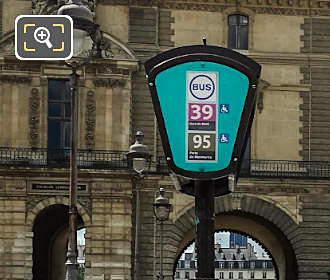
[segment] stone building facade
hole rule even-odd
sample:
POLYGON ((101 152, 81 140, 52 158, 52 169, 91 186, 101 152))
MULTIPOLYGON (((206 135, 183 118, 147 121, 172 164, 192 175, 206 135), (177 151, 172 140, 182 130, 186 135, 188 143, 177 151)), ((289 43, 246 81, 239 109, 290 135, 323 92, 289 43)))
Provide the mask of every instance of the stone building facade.
MULTIPOLYGON (((153 216, 152 204, 160 186, 164 187, 174 207, 169 220, 165 225, 164 279, 173 277, 177 261, 183 250, 194 238, 194 199, 176 190, 168 174, 157 165, 163 153, 143 68, 144 61, 162 51, 175 47, 201 43, 201 37, 206 36, 208 45, 229 46, 229 16, 243 15, 246 33, 244 49, 237 50, 256 60, 263 66, 254 122, 251 133, 246 165, 234 193, 215 199, 215 230, 231 230, 248 234, 258 240, 272 254, 278 279, 329 279, 330 269, 330 206, 329 126, 330 82, 330 2, 321 0, 97 0, 85 1, 93 11, 108 45, 101 59, 93 60, 79 72, 79 190, 78 194, 79 226, 86 228, 86 249, 85 278, 106 280, 155 279, 159 269, 159 227, 153 216), (124 157, 136 130, 144 130, 145 142, 153 153, 153 169, 143 178, 137 177, 128 167, 124 157)), ((0 279, 60 279, 64 272, 69 174, 65 143, 65 128, 68 120, 64 116, 61 123, 63 137, 57 148, 58 153, 51 153, 50 102, 49 92, 54 81, 64 87, 71 71, 58 62, 19 62, 14 55, 14 20, 20 14, 51 14, 56 12, 58 3, 54 0, 1 0, 0 5, 0 161, 0 279)), ((58 102, 65 106, 65 97, 58 102)), ((238 31, 242 26, 235 24, 238 31)))

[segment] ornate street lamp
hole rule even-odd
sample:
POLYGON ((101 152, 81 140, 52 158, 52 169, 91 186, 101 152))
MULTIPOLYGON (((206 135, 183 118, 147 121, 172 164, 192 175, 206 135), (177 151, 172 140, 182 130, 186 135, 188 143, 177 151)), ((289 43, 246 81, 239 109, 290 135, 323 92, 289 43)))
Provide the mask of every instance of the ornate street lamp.
MULTIPOLYGON (((78 258, 77 241, 77 172, 77 145, 78 135, 77 131, 78 123, 78 78, 77 69, 86 64, 89 60, 80 63, 73 60, 73 62, 65 64, 72 69, 72 73, 70 77, 71 103, 71 144, 70 167, 70 190, 69 213, 69 232, 67 256, 66 267, 66 280, 78 280, 79 278, 77 256, 78 258)), ((93 23, 93 16, 91 11, 78 0, 67 0, 64 5, 59 8, 58 13, 60 15, 67 15, 71 17, 73 21, 73 40, 74 56, 80 55, 89 36, 96 45, 98 50, 99 50, 100 35, 99 26, 93 23)))
POLYGON ((156 198, 154 204, 153 202, 154 213, 156 218, 160 223, 160 280, 164 280, 163 271, 163 223, 168 220, 170 212, 172 211, 172 206, 169 202, 169 198, 165 197, 165 193, 164 188, 160 188, 159 192, 159 196, 156 198))
POLYGON ((64 5, 59 8, 58 13, 60 15, 67 15, 71 17, 73 21, 73 56, 75 57, 81 54, 87 39, 91 38, 96 46, 99 56, 100 54, 100 44, 102 39, 102 35, 99 28, 99 25, 94 23, 93 18, 93 14, 87 6, 83 5, 81 0, 66 0, 64 5))
POLYGON ((130 146, 130 150, 129 151, 126 155, 128 159, 130 165, 141 177, 142 173, 147 167, 148 162, 150 164, 151 155, 147 146, 147 145, 143 144, 144 134, 142 131, 137 131, 135 137, 136 135, 136 140, 134 144, 130 146))

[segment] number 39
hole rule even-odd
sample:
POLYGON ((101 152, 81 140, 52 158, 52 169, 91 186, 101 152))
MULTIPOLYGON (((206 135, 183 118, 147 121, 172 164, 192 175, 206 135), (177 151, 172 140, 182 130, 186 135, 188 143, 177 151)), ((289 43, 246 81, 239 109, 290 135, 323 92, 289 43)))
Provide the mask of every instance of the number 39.
POLYGON ((213 110, 212 106, 208 105, 203 105, 193 104, 192 106, 191 104, 192 114, 191 119, 193 120, 197 120, 201 118, 201 116, 203 120, 208 120, 212 118, 213 114, 213 110))
POLYGON ((199 134, 193 136, 193 138, 194 148, 197 149, 203 147, 201 148, 206 149, 210 148, 211 144, 210 139, 210 135, 197 135, 199 134))

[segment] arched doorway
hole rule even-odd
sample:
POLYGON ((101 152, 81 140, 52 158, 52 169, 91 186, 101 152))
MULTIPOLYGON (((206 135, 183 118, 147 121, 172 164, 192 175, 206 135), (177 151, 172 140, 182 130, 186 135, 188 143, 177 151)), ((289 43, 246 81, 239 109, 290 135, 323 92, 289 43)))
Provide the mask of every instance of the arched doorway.
POLYGON ((239 211, 232 211, 234 212, 225 213, 217 216, 215 220, 215 225, 216 229, 227 229, 241 232, 252 237, 263 245, 263 246, 271 256, 277 269, 277 279, 282 280, 292 280, 297 279, 297 265, 295 256, 291 244, 287 238, 274 224, 259 216, 239 211))
MULTIPOLYGON (((290 238, 294 237, 298 227, 297 223, 291 216, 276 205, 270 202, 257 197, 247 196, 240 194, 231 194, 216 199, 215 204, 215 231, 227 230, 242 233, 249 236, 258 241, 267 249, 277 267, 278 273, 278 280, 298 280, 298 266, 295 252, 290 238)), ((167 271, 168 275, 172 275, 175 270, 177 262, 181 254, 188 245, 193 242, 195 235, 194 215, 195 210, 193 207, 188 210, 179 218, 175 222, 173 231, 177 237, 180 236, 181 240, 177 241, 173 239, 173 245, 177 248, 175 256, 173 256, 172 271, 167 271)), ((171 242, 169 237, 167 242, 171 242)))
MULTIPOLYGON (((68 206, 61 204, 55 204, 47 207, 40 212, 35 219, 33 226, 33 231, 34 235, 33 240, 33 280, 60 280, 64 279, 65 273, 65 265, 67 245, 68 212, 68 206)), ((78 214, 78 228, 83 226, 83 219, 78 214)))
MULTIPOLYGON (((275 280, 279 279, 277 265, 274 261, 270 253, 258 240, 254 240, 251 236, 246 235, 241 232, 222 230, 214 233, 215 245, 214 249, 215 253, 214 268, 215 266, 215 279, 268 279, 275 280)), ((195 279, 197 270, 197 256, 194 240, 180 255, 176 264, 176 268, 173 274, 175 280, 195 279)))

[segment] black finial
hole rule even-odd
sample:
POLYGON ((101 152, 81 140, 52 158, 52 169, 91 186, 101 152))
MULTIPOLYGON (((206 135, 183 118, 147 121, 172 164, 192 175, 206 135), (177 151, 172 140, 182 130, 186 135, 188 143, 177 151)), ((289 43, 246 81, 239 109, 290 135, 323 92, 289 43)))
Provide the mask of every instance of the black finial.
POLYGON ((206 46, 206 37, 203 36, 202 39, 204 46, 206 46))

